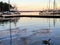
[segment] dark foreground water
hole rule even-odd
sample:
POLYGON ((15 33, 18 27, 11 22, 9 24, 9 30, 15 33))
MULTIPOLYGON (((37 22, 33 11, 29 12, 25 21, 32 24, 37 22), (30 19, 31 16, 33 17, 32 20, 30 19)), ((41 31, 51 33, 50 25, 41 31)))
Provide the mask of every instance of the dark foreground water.
POLYGON ((60 19, 58 18, 32 18, 22 17, 20 18, 19 19, 19 20, 14 19, 16 20, 14 21, 9 22, 11 21, 0 21, 0 45, 44 45, 46 44, 43 44, 43 41, 46 40, 52 39, 48 42, 50 43, 46 45, 59 45, 60 45, 60 19))

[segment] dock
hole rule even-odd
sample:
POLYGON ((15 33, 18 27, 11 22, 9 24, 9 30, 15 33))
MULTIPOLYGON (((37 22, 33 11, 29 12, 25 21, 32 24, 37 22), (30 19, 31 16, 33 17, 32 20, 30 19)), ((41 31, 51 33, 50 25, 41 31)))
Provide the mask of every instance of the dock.
POLYGON ((11 16, 0 16, 2 19, 2 17, 6 18, 10 18, 19 17, 34 17, 45 18, 60 18, 60 15, 44 15, 46 16, 40 15, 18 15, 14 16, 10 15, 11 16))

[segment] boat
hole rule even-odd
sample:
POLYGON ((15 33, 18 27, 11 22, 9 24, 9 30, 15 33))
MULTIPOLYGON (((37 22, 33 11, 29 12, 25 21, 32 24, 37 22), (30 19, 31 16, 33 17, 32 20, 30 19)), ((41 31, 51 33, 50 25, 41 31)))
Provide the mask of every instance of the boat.
POLYGON ((46 16, 60 16, 60 10, 57 10, 56 5, 56 1, 54 0, 53 7, 53 9, 50 9, 50 0, 49 1, 49 9, 48 10, 44 10, 41 12, 39 12, 39 15, 46 16))
POLYGON ((10 12, 6 11, 2 13, 2 17, 6 17, 4 18, 8 17, 12 17, 19 16, 21 14, 17 11, 8 11, 10 12))

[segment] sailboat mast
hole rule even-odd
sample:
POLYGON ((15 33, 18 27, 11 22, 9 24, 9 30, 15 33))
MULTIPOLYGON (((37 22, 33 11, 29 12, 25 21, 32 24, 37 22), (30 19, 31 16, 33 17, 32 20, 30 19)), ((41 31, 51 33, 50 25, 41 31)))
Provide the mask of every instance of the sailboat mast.
POLYGON ((56 0, 54 0, 53 7, 54 10, 56 10, 56 0))
POLYGON ((10 0, 8 0, 8 5, 9 3, 8 8, 9 6, 9 12, 10 10, 10 0))
POLYGON ((50 9, 50 0, 49 1, 49 11, 50 9))
POLYGON ((10 4, 10 0, 8 0, 9 5, 10 4))

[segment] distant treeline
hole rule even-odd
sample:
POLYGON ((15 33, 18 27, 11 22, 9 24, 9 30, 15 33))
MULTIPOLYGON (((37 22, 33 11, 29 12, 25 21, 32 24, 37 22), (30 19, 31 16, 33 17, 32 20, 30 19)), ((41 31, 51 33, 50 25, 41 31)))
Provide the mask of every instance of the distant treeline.
POLYGON ((3 11, 9 11, 9 9, 13 8, 12 5, 5 2, 0 2, 0 12, 3 11))

